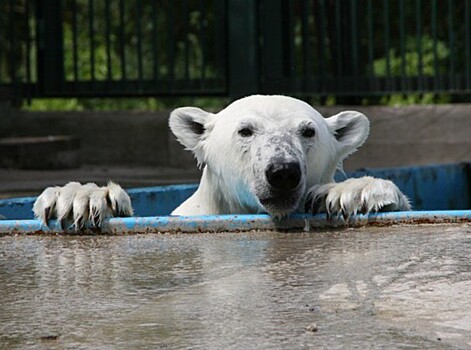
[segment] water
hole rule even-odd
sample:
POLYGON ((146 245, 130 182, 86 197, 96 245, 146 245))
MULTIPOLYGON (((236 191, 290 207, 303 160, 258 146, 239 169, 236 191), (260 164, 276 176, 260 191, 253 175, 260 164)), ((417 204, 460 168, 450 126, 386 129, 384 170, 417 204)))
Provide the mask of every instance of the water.
POLYGON ((155 348, 227 349, 378 348, 471 348, 471 225, 431 225, 352 229, 324 232, 271 233, 266 232, 183 235, 89 236, 21 236, 0 238, 0 349, 53 348, 134 349, 155 348), (317 325, 317 332, 305 330, 312 322, 317 325))

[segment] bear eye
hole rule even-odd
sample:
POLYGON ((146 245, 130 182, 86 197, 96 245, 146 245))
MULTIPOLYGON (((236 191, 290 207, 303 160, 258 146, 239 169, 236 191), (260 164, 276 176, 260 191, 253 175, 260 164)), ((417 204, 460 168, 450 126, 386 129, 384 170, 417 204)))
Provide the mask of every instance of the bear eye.
POLYGON ((238 132, 239 135, 243 137, 249 137, 253 135, 253 131, 252 129, 248 127, 243 127, 245 128, 240 129, 238 132))
POLYGON ((306 127, 302 132, 302 136, 306 138, 311 138, 315 136, 315 129, 311 127, 306 127))

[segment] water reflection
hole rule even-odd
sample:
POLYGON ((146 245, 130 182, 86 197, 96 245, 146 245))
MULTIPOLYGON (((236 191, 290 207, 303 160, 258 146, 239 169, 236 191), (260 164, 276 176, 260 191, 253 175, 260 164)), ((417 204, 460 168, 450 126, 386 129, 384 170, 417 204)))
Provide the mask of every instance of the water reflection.
POLYGON ((403 228, 346 230, 337 232, 220 234, 214 235, 149 235, 110 237, 0 237, 0 347, 31 347, 156 348, 161 346, 203 348, 275 348, 321 346, 330 347, 342 344, 361 346, 371 343, 372 337, 384 345, 399 344, 405 346, 436 347, 437 322, 446 326, 443 338, 449 343, 461 345, 471 342, 462 328, 471 309, 470 301, 460 296, 471 284, 469 256, 471 230, 467 225, 435 229, 415 227, 403 228), (319 323, 319 332, 310 335, 303 327, 313 322, 319 323), (420 336, 402 331, 404 325, 417 328, 420 336), (416 294, 417 287, 423 289, 422 294, 416 294), (453 303, 448 302, 450 295, 455 296, 453 303), (441 294, 447 282, 446 296, 441 294), (420 308, 413 307, 420 298, 420 308), (454 310, 446 315, 439 312, 454 310), (451 339, 448 334, 459 334, 451 339), (423 326, 415 327, 419 320, 423 326))

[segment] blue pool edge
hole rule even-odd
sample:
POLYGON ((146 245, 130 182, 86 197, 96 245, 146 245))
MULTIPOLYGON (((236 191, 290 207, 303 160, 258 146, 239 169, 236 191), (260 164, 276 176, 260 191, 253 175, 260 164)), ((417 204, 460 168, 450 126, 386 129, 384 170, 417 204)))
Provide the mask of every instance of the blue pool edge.
POLYGON ((373 213, 366 215, 358 215, 351 217, 347 224, 343 218, 327 219, 325 214, 312 215, 306 214, 295 214, 283 220, 276 220, 266 214, 248 215, 221 215, 199 216, 158 216, 142 217, 112 218, 105 220, 101 229, 89 227, 77 233, 74 229, 62 230, 58 222, 54 220, 50 222, 49 227, 43 225, 37 220, 0 220, 0 235, 31 234, 110 234, 115 235, 153 233, 192 233, 215 232, 233 232, 275 230, 291 230, 312 231, 332 228, 374 226, 385 226, 401 224, 432 224, 455 223, 471 223, 471 210, 439 210, 435 211, 420 211, 373 213))

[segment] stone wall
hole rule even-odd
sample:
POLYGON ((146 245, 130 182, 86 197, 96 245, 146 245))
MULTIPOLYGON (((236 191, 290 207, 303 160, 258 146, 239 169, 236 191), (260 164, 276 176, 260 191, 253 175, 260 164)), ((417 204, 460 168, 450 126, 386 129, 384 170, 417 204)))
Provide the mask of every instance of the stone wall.
MULTIPOLYGON (((110 166, 136 166, 195 167, 196 163, 191 155, 175 140, 168 127, 168 112, 100 111, 68 112, 26 112, 2 108, 0 112, 0 137, 22 136, 74 135, 80 139, 80 158, 82 164, 110 166)), ((374 106, 370 107, 323 107, 318 109, 325 117, 347 109, 359 110, 369 117, 371 124, 370 136, 365 145, 345 162, 345 169, 349 170, 366 167, 383 167, 471 161, 471 104, 412 106, 395 108, 374 106)))

